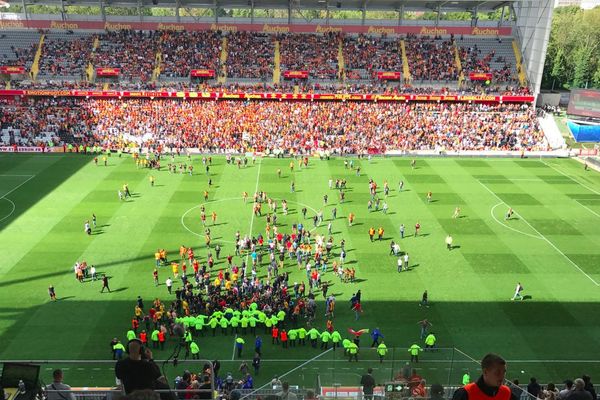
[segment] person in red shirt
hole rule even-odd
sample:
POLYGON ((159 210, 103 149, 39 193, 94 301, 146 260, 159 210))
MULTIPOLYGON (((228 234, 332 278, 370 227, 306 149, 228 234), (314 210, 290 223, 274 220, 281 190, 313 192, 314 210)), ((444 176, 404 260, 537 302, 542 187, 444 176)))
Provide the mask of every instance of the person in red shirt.
POLYGON ((416 237, 417 235, 418 237, 419 231, 421 227, 419 222, 418 221, 415 225, 415 232, 414 236, 416 237))
POLYGON ((137 318, 133 318, 132 321, 132 329, 137 335, 137 330, 139 326, 139 320, 138 322, 137 318))
POLYGON ((146 345, 147 343, 147 334, 144 329, 140 334, 140 339, 142 343, 142 344, 146 345))
POLYGON ((289 347, 287 346, 288 342, 288 336, 286 331, 284 330, 286 329, 282 329, 281 334, 280 332, 280 337, 283 347, 285 348, 289 347))
POLYGON ((165 339, 165 335, 164 332, 160 331, 159 330, 158 336, 161 349, 162 350, 164 350, 165 339))
POLYGON ((272 331, 272 344, 279 344, 279 329, 276 327, 278 326, 273 326, 272 331))

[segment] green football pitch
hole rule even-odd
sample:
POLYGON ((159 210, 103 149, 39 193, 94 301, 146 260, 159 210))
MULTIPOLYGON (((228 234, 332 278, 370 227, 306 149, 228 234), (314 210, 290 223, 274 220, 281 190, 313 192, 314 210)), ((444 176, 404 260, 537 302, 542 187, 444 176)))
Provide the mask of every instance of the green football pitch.
MULTIPOLYGON (((475 373, 476 365, 466 355, 476 359, 493 350, 509 360, 509 378, 535 376, 542 381, 558 381, 585 373, 600 374, 598 355, 600 340, 600 175, 569 159, 418 159, 414 170, 408 158, 353 160, 362 173, 344 167, 343 159, 310 159, 308 168, 289 170, 290 159, 260 159, 244 168, 226 164, 224 157, 213 157, 210 189, 200 156, 193 157, 194 174, 170 174, 164 167, 160 172, 137 168, 130 156, 110 157, 107 166, 95 166, 90 155, 25 155, 0 155, 0 360, 110 360, 109 341, 115 336, 124 340, 138 294, 148 306, 155 297, 171 302, 164 283, 171 270, 165 266, 159 270, 161 286, 155 287, 152 276, 156 248, 164 248, 175 258, 180 245, 192 246, 203 260, 207 251, 199 216, 204 190, 208 189, 207 216, 216 211, 219 219, 212 229, 213 242, 224 248, 216 268, 226 267, 223 257, 233 252, 234 233, 265 233, 265 217, 253 217, 251 201, 243 203, 242 192, 266 191, 269 197, 289 202, 290 213, 279 217, 280 231, 289 231, 292 224, 302 220, 300 209, 306 206, 309 218, 322 209, 326 222, 312 231, 324 234, 334 206, 339 213, 332 226, 336 243, 345 238, 349 265, 356 269, 356 283, 343 283, 329 270, 325 275, 337 300, 335 328, 347 336, 347 329, 380 328, 391 351, 385 363, 377 363, 368 338, 363 337, 359 363, 349 363, 338 351, 320 355, 320 350, 307 347, 286 349, 273 345, 263 331, 263 368, 256 381, 260 384, 290 370, 289 381, 311 386, 317 373, 325 383, 356 384, 367 366, 375 366, 377 381, 386 381, 408 358, 407 346, 420 341, 417 320, 430 319, 440 347, 460 349, 423 353, 417 366, 426 378, 457 384, 464 369, 475 373), (111 293, 100 293, 100 281, 77 282, 73 273, 74 262, 85 260, 110 277, 111 293), (376 181, 381 199, 384 180, 389 181, 388 213, 367 210, 369 177, 376 181), (389 255, 391 239, 410 255, 410 270, 398 274, 395 257, 389 255), (347 300, 360 288, 364 313, 357 322, 347 300), (328 179, 348 179, 346 201, 340 204, 337 190, 328 188, 328 179), (90 237, 84 233, 84 224, 95 212, 99 224, 90 237), (384 240, 371 242, 367 233, 370 227, 385 229, 384 240), (134 196, 121 202, 116 192, 127 182, 134 196), (510 301, 518 281, 525 287, 523 301, 510 301), (423 290, 429 292, 430 308, 418 306, 423 290), (59 301, 51 302, 46 291, 53 284, 59 301), (455 247, 448 251, 444 240, 451 233, 455 247), (503 218, 509 206, 516 212, 508 222, 503 218), (415 222, 421 223, 421 235, 413 237, 415 222), (356 221, 350 228, 346 216, 354 212, 356 221), (406 225, 406 237, 400 240, 399 225, 406 225), (157 184, 151 188, 148 176, 155 175, 157 184), (461 208, 460 218, 452 218, 456 206, 461 208), (400 179, 406 182, 402 191, 397 190, 400 179), (428 191, 433 193, 431 203, 425 198, 428 191), (323 195, 328 194, 329 204, 323 205, 323 195), (295 181, 296 191, 291 193, 290 182, 295 181)), ((110 385, 112 363, 95 362, 74 364, 63 362, 42 365, 45 379, 56 364, 67 369, 66 382, 78 385, 110 385)), ((240 360, 233 360, 233 336, 198 337, 202 358, 222 360, 222 371, 237 372, 240 360)), ((292 261, 285 260, 291 283, 307 279, 292 261)), ((318 293, 317 329, 325 329, 323 297, 318 293)), ((173 340, 164 351, 156 351, 156 359, 166 359, 175 347, 173 340)), ((253 338, 247 335, 244 358, 252 359, 253 338)), ((301 222, 312 229, 312 219, 301 222)), ((265 276, 265 265, 258 274, 265 276)))

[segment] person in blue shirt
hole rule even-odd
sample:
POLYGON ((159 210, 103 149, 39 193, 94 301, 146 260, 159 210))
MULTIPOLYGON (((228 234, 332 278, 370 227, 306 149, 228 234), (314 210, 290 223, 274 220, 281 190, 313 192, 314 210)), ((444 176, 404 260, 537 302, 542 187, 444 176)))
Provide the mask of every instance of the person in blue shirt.
POLYGON ((260 336, 256 336, 255 345, 255 352, 260 356, 262 356, 261 351, 262 344, 262 340, 260 336))
POLYGON ((379 328, 375 328, 370 334, 373 340, 371 347, 375 347, 379 345, 379 339, 384 339, 384 335, 380 332, 379 328))

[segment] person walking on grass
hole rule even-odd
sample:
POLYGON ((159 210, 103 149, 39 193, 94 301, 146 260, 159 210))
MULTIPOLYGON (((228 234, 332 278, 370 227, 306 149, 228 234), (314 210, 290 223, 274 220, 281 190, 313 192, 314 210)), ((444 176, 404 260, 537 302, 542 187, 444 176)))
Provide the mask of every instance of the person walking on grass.
POLYGON ((521 293, 523 290, 524 289, 522 285, 521 285, 519 281, 517 285, 516 284, 515 292, 512 298, 510 299, 513 301, 518 298, 520 299, 518 300, 522 300, 524 299, 521 293))
POLYGON ((109 287, 109 278, 104 274, 102 278, 102 281, 103 285, 101 291, 102 294, 106 288, 110 294, 111 291, 109 287))

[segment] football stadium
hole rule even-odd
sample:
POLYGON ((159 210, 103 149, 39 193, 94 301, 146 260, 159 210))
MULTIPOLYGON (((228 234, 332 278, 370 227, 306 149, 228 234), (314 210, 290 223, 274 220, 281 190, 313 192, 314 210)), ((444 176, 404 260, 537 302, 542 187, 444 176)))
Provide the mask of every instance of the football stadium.
MULTIPOLYGON (((596 400, 594 380, 600 373, 600 157, 600 95, 593 71, 559 104, 560 95, 542 92, 547 51, 557 63, 556 48, 549 45, 555 3, 545 0, 88 0, 0 1, 0 246, 3 256, 0 272, 0 400, 353 399, 522 400, 596 400)), ((597 41, 586 52, 600 70, 597 41)), ((574 79, 581 79, 580 56, 574 79)))

